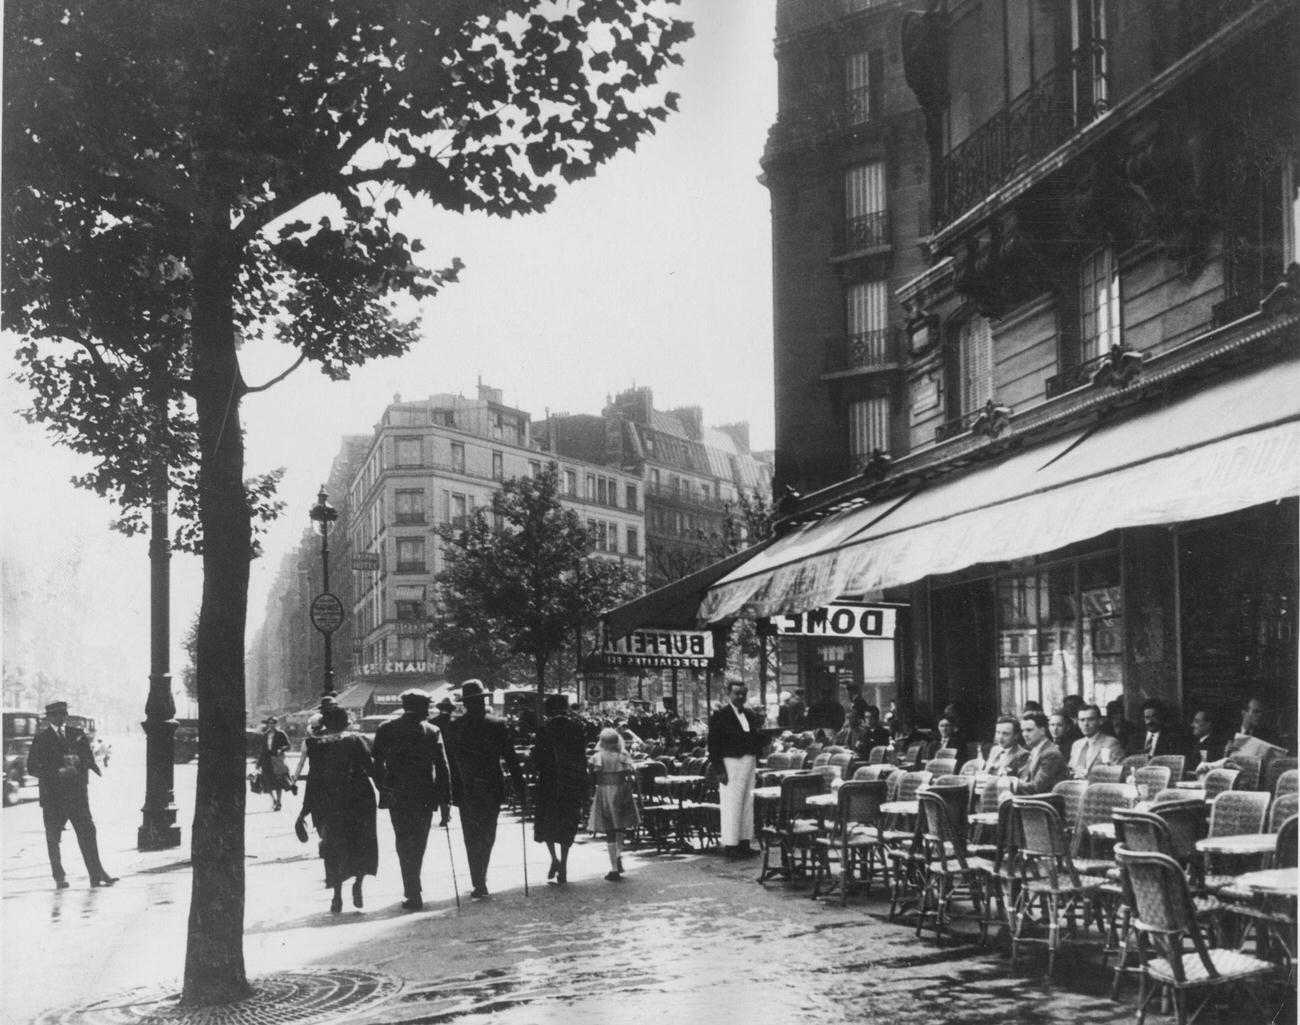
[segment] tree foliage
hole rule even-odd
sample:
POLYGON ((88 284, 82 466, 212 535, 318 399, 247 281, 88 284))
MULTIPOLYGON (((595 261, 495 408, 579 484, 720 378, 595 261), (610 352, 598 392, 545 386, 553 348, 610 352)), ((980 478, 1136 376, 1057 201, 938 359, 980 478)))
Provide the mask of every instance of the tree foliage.
POLYGON ((241 402, 274 382, 249 383, 241 372, 242 345, 283 345, 285 374, 307 361, 335 380, 370 359, 404 353, 419 336, 402 303, 427 300, 457 278, 459 260, 432 267, 399 219, 411 203, 506 216, 543 210, 561 183, 585 178, 650 132, 677 102, 655 84, 691 33, 665 0, 442 0, 436 4, 396 0, 98 0, 94 3, 13 0, 5 5, 3 163, 0 190, 5 216, 0 325, 23 338, 17 355, 34 396, 31 415, 97 462, 84 482, 133 512, 147 506, 150 458, 164 454, 180 478, 174 489, 198 516, 205 588, 196 645, 200 754, 193 839, 193 880, 184 990, 187 1005, 218 1003, 248 995, 242 952, 244 876, 243 811, 244 635, 253 528, 273 479, 245 480, 241 402))
MULTIPOLYGON (((621 561, 590 557, 595 543, 575 512, 562 506, 558 498, 558 470, 550 463, 538 476, 508 479, 494 496, 490 515, 478 512, 463 529, 448 524, 438 529, 445 546, 446 570, 438 576, 440 612, 434 635, 434 646, 451 657, 454 667, 480 666, 493 672, 509 671, 513 658, 524 657, 531 664, 539 693, 544 692, 547 667, 601 611, 639 594, 639 571, 621 561)), ((501 682, 501 676, 488 677, 489 682, 501 682)))

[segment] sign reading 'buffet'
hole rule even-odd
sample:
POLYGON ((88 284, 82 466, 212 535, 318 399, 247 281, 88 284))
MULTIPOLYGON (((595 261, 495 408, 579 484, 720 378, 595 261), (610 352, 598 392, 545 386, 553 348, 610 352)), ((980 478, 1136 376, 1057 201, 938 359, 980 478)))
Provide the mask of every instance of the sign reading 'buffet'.
POLYGON ((890 639, 895 636, 897 608, 889 606, 843 603, 835 603, 801 613, 772 617, 769 621, 769 631, 778 635, 844 639, 890 639))
POLYGON ((714 654, 713 635, 707 631, 665 630, 640 629, 622 636, 605 638, 602 653, 607 664, 640 667, 707 668, 714 654))

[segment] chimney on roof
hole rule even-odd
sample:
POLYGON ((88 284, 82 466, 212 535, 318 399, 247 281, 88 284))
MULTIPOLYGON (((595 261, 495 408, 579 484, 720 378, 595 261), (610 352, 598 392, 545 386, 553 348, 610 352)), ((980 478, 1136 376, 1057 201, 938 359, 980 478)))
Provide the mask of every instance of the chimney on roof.
POLYGON ((703 431, 703 420, 702 407, 695 405, 676 408, 671 412, 678 420, 688 438, 695 441, 702 441, 703 431))
POLYGON ((489 387, 482 384, 480 379, 477 388, 479 400, 500 405, 503 404, 503 393, 502 389, 489 387))
POLYGON ((750 431, 748 422, 743 421, 729 424, 718 425, 715 429, 724 433, 731 437, 741 451, 746 453, 750 452, 750 431))

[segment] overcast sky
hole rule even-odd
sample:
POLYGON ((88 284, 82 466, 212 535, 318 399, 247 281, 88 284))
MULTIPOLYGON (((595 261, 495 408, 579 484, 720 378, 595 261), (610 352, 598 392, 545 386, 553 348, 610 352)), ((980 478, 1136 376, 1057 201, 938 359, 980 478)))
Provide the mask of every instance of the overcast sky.
MULTIPOLYGON (((271 581, 284 554, 296 545, 344 433, 369 433, 394 393, 413 400, 441 391, 473 394, 477 381, 503 389, 505 400, 541 418, 547 410, 598 413, 607 395, 635 384, 652 386, 657 406, 700 404, 709 424, 749 420, 755 448, 773 445, 769 196, 758 180, 763 143, 775 113, 774 0, 684 0, 682 8, 697 30, 668 84, 681 93, 680 111, 634 152, 620 155, 593 180, 566 188, 546 214, 507 220, 420 213, 407 229, 423 239, 435 266, 460 256, 467 268, 424 312, 424 341, 408 356, 363 367, 349 382, 333 383, 306 366, 267 393, 249 396, 243 404, 249 474, 287 467, 280 495, 289 505, 264 542, 267 554, 253 566, 247 636, 260 626, 271 581)), ((6 472, 2 528, 8 576, 5 657, 57 675, 91 674, 97 687, 146 690, 148 673, 148 559, 145 539, 126 540, 106 530, 114 511, 106 502, 67 483, 85 465, 12 413, 27 400, 11 379, 12 339, 6 339, 0 397, 0 442, 6 472)), ((198 609, 201 580, 197 559, 173 558, 173 675, 182 669, 178 639, 198 609)), ((292 355, 249 351, 244 375, 253 385, 285 369, 292 355)))

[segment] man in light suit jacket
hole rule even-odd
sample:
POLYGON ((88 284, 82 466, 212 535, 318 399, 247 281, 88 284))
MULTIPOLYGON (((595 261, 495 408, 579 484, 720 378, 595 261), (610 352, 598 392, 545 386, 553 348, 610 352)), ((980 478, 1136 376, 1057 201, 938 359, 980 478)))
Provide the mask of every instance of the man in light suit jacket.
POLYGON ((1066 762, 1058 747, 1049 739, 1047 717, 1041 712, 1027 712, 1020 717, 1021 736, 1029 749, 1029 755, 1020 773, 1016 792, 1020 794, 1036 794, 1049 793, 1057 783, 1069 777, 1066 762))
POLYGON ((1073 744, 1069 764, 1070 771, 1075 778, 1086 779, 1090 769, 1096 764, 1116 764, 1123 759, 1123 748, 1117 739, 1101 732, 1102 713, 1095 703, 1081 708, 1078 714, 1078 723, 1083 736, 1073 744))

